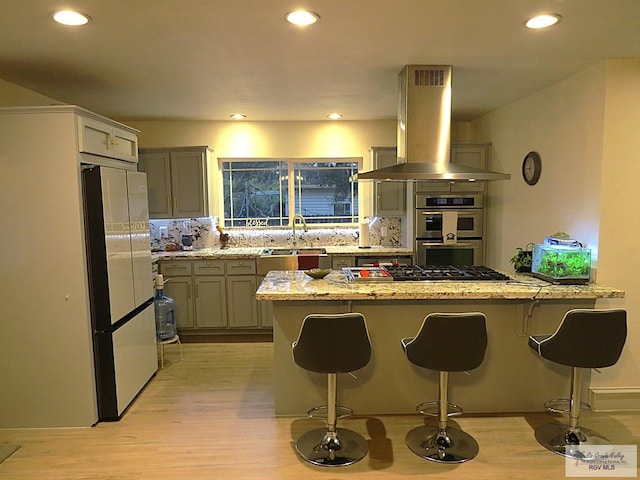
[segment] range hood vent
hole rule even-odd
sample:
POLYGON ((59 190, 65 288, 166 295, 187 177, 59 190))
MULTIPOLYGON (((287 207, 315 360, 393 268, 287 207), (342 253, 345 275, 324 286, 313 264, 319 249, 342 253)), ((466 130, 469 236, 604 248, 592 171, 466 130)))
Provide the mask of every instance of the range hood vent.
POLYGON ((432 181, 437 182, 473 181, 484 181, 509 179, 510 175, 450 163, 451 90, 452 66, 406 66, 399 76, 399 96, 397 138, 397 153, 398 157, 396 165, 358 174, 358 180, 432 181))

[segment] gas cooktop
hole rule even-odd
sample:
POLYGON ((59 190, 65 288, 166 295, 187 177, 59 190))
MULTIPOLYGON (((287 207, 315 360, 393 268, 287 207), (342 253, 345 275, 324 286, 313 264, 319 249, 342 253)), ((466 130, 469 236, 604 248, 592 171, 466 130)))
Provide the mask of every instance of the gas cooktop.
POLYGON ((422 281, 429 280, 436 281, 440 280, 457 281, 503 281, 510 280, 510 277, 484 266, 454 266, 450 265, 434 266, 415 266, 384 266, 392 276, 394 281, 422 281))

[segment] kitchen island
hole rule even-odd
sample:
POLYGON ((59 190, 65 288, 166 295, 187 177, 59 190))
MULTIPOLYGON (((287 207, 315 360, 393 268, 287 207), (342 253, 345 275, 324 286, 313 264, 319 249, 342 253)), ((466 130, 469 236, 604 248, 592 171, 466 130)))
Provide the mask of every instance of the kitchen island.
MULTIPOLYGON (((594 308, 597 298, 624 298, 623 291, 595 284, 583 285, 555 285, 527 276, 518 276, 511 281, 445 281, 348 283, 341 271, 333 271, 325 279, 313 280, 302 271, 271 271, 256 292, 256 299, 273 302, 273 330, 275 361, 275 412, 277 416, 302 415, 311 407, 326 403, 326 376, 305 371, 294 363, 290 345, 296 340, 304 317, 311 313, 360 312, 365 316, 372 344, 371 362, 353 376, 339 375, 339 404, 351 407, 358 414, 382 414, 415 413, 415 406, 424 401, 437 399, 438 374, 412 365, 407 361, 400 344, 402 338, 415 336, 428 312, 482 311, 487 317, 488 346, 483 364, 469 374, 452 372, 449 385, 450 401, 461 405, 466 412, 489 413, 540 411, 547 399, 568 396, 571 369, 542 360, 527 345, 529 335, 553 333, 567 310, 574 308, 594 308)), ((584 384, 587 390, 590 381, 587 375, 584 384)))

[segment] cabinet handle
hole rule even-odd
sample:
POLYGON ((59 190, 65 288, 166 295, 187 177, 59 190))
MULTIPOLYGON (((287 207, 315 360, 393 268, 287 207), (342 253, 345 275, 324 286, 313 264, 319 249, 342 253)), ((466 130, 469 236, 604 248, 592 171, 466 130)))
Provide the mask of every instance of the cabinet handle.
POLYGON ((192 297, 192 286, 190 285, 188 285, 187 294, 188 299, 190 300, 192 297))
POLYGON ((199 298, 199 285, 196 284, 195 287, 195 294, 196 298, 199 298))
POLYGON ((174 213, 177 208, 177 202, 176 197, 173 197, 173 201, 172 202, 174 213))

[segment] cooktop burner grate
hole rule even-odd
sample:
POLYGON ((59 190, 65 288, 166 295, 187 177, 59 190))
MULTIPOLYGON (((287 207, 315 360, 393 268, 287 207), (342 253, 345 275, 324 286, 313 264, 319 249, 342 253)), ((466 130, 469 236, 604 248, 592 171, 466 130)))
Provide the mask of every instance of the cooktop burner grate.
POLYGON ((501 281, 510 280, 510 277, 484 266, 454 266, 450 265, 434 266, 388 266, 384 267, 391 273, 394 281, 423 281, 427 280, 472 281, 501 281))

